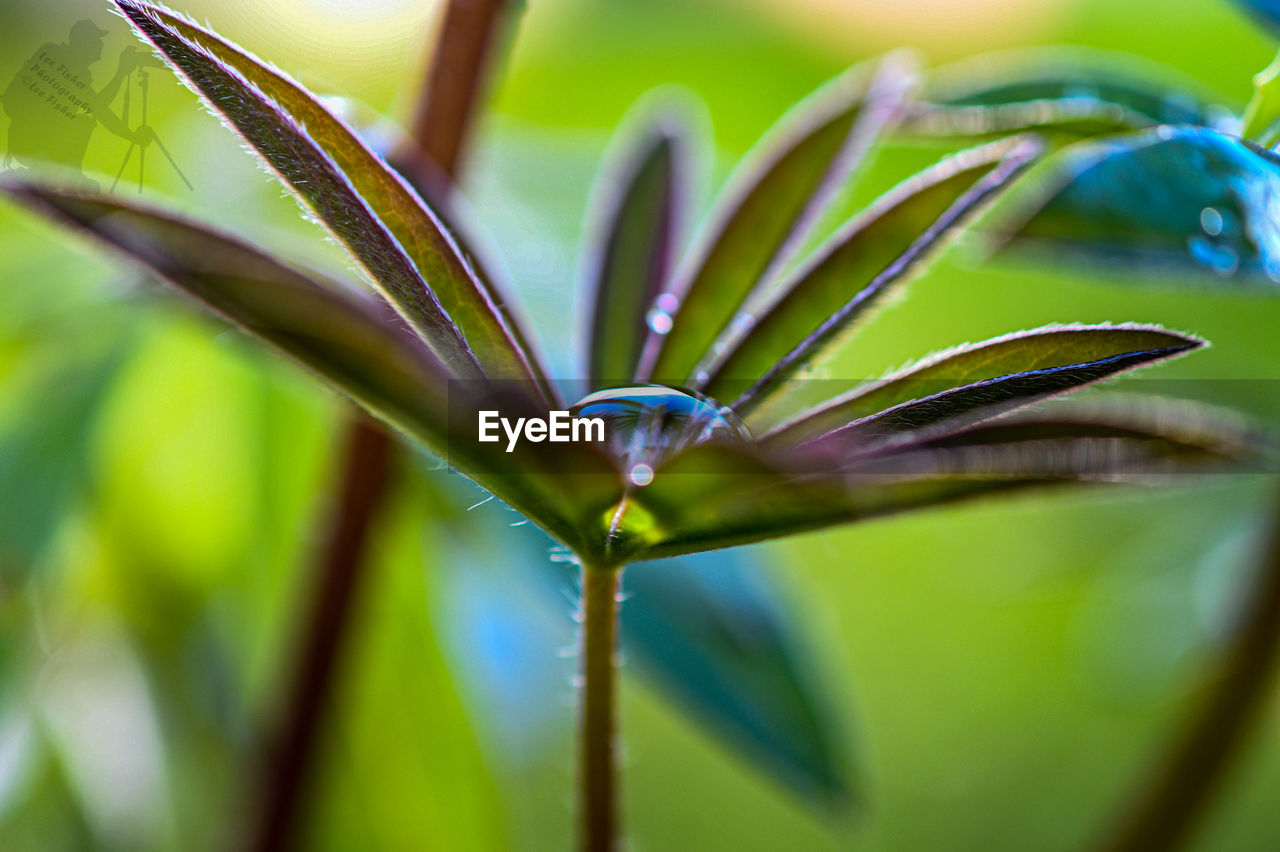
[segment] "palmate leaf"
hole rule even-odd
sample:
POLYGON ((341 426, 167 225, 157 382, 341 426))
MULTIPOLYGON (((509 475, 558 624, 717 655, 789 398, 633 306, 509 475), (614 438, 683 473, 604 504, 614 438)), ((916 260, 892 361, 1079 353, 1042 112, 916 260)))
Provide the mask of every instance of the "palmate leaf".
POLYGON ((1113 375, 1189 352, 1203 345, 1199 339, 1152 326, 1131 325, 1053 326, 1020 332, 943 352, 878 382, 835 399, 770 432, 765 438, 773 447, 810 441, 847 450, 875 445, 916 429, 956 428, 999 415, 1096 382, 1113 375))
POLYGON ((530 516, 566 542, 577 544, 585 526, 617 496, 617 474, 603 456, 590 445, 523 445, 507 454, 498 445, 475 443, 476 407, 487 406, 528 414, 521 399, 467 398, 478 386, 453 382, 446 366, 380 302, 347 294, 279 262, 241 241, 171 215, 103 197, 72 194, 10 179, 2 190, 47 217, 85 232, 150 270, 215 313, 287 355, 378 416, 462 469, 510 506, 530 516))
POLYGON ((892 57, 879 63, 873 76, 861 68, 845 73, 794 110, 769 134, 732 179, 711 217, 706 238, 690 254, 658 304, 663 314, 649 329, 637 377, 683 385, 716 337, 723 331, 751 292, 788 258, 853 168, 858 165, 900 108, 912 81, 900 57, 892 57))
POLYGON ((590 272, 584 278, 594 301, 588 356, 588 376, 596 387, 625 383, 634 377, 647 331, 646 314, 668 280, 678 241, 682 198, 688 168, 683 163, 685 142, 671 116, 650 130, 633 152, 629 150, 617 170, 619 184, 613 198, 605 199, 601 215, 607 220, 596 256, 589 260, 590 272))
POLYGON ((1010 248, 1054 249, 1108 262, 1120 261, 1162 270, 1188 270, 1241 281, 1257 281, 1271 285, 1280 280, 1280 222, 1273 213, 1275 198, 1280 196, 1280 156, 1239 139, 1207 128, 1165 127, 1075 146, 1055 158, 1053 171, 995 226, 999 239, 1011 242, 1010 248))
POLYGON ((898 125, 898 132, 910 136, 939 137, 987 137, 1032 130, 1062 141, 1145 128, 1161 124, 1182 124, 1226 128, 1235 124, 1232 111, 1219 96, 1204 92, 1200 85, 1165 68, 1135 63, 1132 57, 1088 52, 1075 49, 1036 49, 976 57, 934 70, 923 92, 898 125))
POLYGON ((413 192, 345 126, 304 90, 207 32, 155 8, 122 0, 118 4, 129 21, 160 50, 197 92, 237 130, 361 264, 379 288, 460 378, 480 379, 489 368, 494 377, 533 378, 529 365, 517 348, 453 242, 413 192), (441 305, 434 287, 448 296, 453 315, 441 305), (469 339, 455 322, 467 321, 469 339), (237 69, 210 49, 235 62, 237 69), (406 244, 415 248, 414 258, 406 250, 406 244))
POLYGON ((707 380, 694 385, 717 399, 748 382, 731 406, 743 416, 781 388, 790 377, 853 330, 854 325, 909 281, 912 274, 1030 164, 1040 149, 1032 139, 1016 138, 959 153, 902 183, 841 229, 815 256, 776 289, 768 306, 748 307, 733 324, 748 329, 736 343, 722 342, 715 347, 729 350, 718 364, 707 364, 707 380))

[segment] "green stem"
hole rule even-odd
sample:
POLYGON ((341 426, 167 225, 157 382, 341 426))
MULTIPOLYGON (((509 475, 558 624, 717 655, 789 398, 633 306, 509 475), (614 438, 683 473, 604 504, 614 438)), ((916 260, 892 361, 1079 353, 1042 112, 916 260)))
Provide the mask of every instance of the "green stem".
POLYGON ((618 589, 622 568, 594 566, 584 561, 581 574, 582 592, 582 674, 579 731, 578 815, 579 821, 579 848, 588 852, 609 852, 617 848, 618 826, 617 726, 616 722, 618 589))
POLYGON ((1280 515, 1278 511, 1268 551, 1258 565, 1237 630, 1223 658, 1220 671, 1209 694, 1109 842, 1101 846, 1109 852, 1142 852, 1180 849, 1188 844, 1246 740, 1250 729, 1260 714, 1280 651, 1280 515))

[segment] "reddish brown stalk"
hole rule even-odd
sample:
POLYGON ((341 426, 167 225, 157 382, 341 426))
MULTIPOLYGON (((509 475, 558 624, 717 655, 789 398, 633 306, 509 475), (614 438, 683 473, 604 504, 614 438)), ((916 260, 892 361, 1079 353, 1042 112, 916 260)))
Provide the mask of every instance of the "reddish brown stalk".
POLYGON ((1235 634, 1223 658, 1220 671, 1205 699, 1110 840, 1100 847, 1111 852, 1162 852, 1188 846, 1244 744, 1264 704, 1280 652, 1280 517, 1278 513, 1268 551, 1258 568, 1235 634))
POLYGON ((485 84, 485 74, 504 16, 505 0, 451 0, 445 12, 430 65, 415 112, 409 134, 401 143, 391 157, 396 168, 427 197, 441 196, 441 178, 449 181, 457 177, 479 95, 485 84))
MULTIPOLYGON (((343 648, 348 640, 354 601, 367 581, 367 551, 375 519, 391 485, 400 448, 385 427, 363 413, 354 412, 348 422, 341 483, 324 524, 325 546, 314 574, 315 592, 303 629, 287 702, 275 733, 264 752, 267 757, 252 848, 265 852, 295 846, 297 823, 315 756, 324 709, 332 692, 343 648)), ((458 175, 465 144, 503 4, 502 0, 450 0, 414 119, 411 138, 389 160, 426 197, 439 196, 458 175)))
POLYGON ((352 419, 349 425, 340 490, 330 511, 329 524, 314 583, 314 598, 300 634, 304 637, 288 694, 285 717, 267 756, 265 798, 253 847, 262 852, 288 848, 306 779, 313 764, 323 708, 328 702, 356 598, 375 521, 390 484, 395 446, 385 429, 363 415, 352 419))

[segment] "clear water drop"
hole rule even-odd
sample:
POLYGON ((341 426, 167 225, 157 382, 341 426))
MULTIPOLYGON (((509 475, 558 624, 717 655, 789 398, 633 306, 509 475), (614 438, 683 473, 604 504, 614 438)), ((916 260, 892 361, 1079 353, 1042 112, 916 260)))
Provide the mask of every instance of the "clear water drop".
POLYGON ((654 307, 658 310, 668 314, 672 314, 679 308, 679 300, 673 293, 661 293, 655 300, 654 307))
POLYGON ((656 307, 649 311, 646 318, 647 323, 650 329, 655 333, 659 335, 664 335, 670 332, 673 324, 673 320, 671 314, 656 307))
POLYGON ((702 394, 664 385, 653 384, 606 389, 590 394, 570 408, 570 413, 577 417, 597 417, 604 420, 606 445, 632 483, 638 486, 648 485, 661 462, 679 450, 694 445, 714 441, 740 442, 751 440, 751 435, 739 417, 728 407, 702 394))
POLYGON ((1201 226, 1207 235, 1214 237, 1219 236, 1223 232, 1224 220, 1222 215, 1215 207, 1206 207, 1202 209, 1199 219, 1201 226))

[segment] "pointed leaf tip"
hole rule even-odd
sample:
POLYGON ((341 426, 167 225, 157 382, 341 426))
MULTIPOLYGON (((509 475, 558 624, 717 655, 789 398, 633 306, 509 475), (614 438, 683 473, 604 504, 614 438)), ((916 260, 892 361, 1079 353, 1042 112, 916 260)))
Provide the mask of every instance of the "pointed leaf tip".
POLYGON ((652 122, 625 152, 614 155, 616 162, 606 166, 606 177, 598 182, 612 191, 595 203, 602 211, 590 220, 605 222, 594 246, 589 246, 588 270, 584 279, 594 302, 588 356, 588 376, 596 388, 627 383, 634 377, 648 329, 649 312, 662 289, 667 285, 679 239, 687 169, 683 131, 670 115, 652 122))
POLYGON ((957 153, 900 184, 850 220, 807 261, 771 293, 767 304, 746 306, 712 350, 721 354, 704 363, 705 391, 715 398, 728 398, 732 387, 747 384, 732 406, 745 415, 777 391, 802 368, 832 349, 877 307, 907 284, 913 276, 1020 175, 1039 155, 1043 147, 1035 137, 1015 137, 957 153))
POLYGON ((206 101, 233 126, 369 273, 378 288, 461 376, 526 380, 548 400, 555 399, 535 356, 522 345, 524 338, 511 315, 500 308, 501 294, 491 293, 444 224, 403 179, 309 92, 280 72, 230 42, 178 14, 153 5, 116 0, 127 20, 148 39, 206 101))
POLYGON ((638 376, 686 386, 697 364, 746 299, 789 259, 820 213, 826 209, 836 189, 845 182, 901 108, 913 83, 904 57, 895 55, 880 63, 872 73, 861 68, 846 72, 789 113, 744 160, 716 205, 706 237, 686 258, 667 293, 672 309, 665 312, 669 321, 653 327, 647 336, 638 376))
POLYGON ((1060 325, 1014 333, 977 344, 969 344, 935 355, 886 379, 841 397, 774 430, 768 437, 771 445, 806 442, 811 449, 829 448, 838 453, 867 452, 885 442, 911 441, 961 428, 1082 388, 1118 374, 1184 354, 1205 345, 1200 338, 1150 325, 1124 324, 1120 325, 1060 325))

